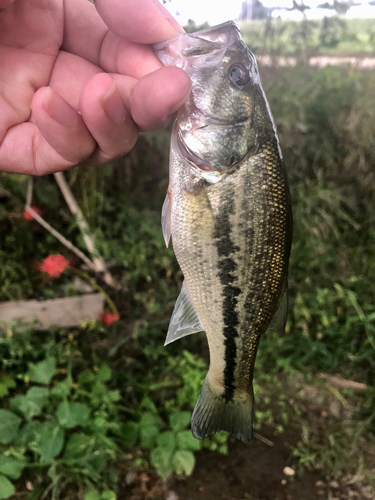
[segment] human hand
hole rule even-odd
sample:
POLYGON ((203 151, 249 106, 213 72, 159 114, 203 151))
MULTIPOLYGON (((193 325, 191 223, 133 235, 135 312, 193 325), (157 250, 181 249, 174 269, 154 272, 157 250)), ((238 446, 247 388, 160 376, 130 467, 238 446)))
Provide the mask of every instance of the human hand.
POLYGON ((174 67, 163 67, 147 44, 154 43, 177 36, 182 30, 177 23, 156 0, 96 0, 96 7, 86 0, 0 0, 0 171, 13 172, 32 175, 42 175, 67 169, 77 165, 98 165, 107 163, 131 150, 136 141, 139 130, 158 130, 167 124, 190 92, 190 81, 183 71, 174 67))

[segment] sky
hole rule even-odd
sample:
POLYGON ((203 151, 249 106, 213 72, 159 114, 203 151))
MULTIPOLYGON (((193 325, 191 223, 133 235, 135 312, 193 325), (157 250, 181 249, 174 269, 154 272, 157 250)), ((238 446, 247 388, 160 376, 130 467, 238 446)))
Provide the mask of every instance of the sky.
MULTIPOLYGON (((237 20, 241 11, 242 0, 172 0, 164 5, 174 15, 181 25, 186 25, 189 18, 193 20, 198 24, 201 24, 207 21, 212 25, 218 24, 230 20, 237 20)), ((332 10, 316 8, 316 6, 328 0, 305 0, 305 4, 310 6, 312 10, 306 10, 306 14, 309 19, 333 15, 336 13, 332 10)), ((369 0, 365 0, 360 6, 351 8, 346 15, 347 18, 358 17, 375 17, 375 7, 368 4, 369 0)), ((285 19, 302 19, 302 14, 297 11, 278 10, 274 12, 274 16, 280 16, 285 19)), ((288 7, 292 7, 292 0, 261 0, 264 6, 269 7, 275 6, 288 7)), ((362 0, 356 0, 358 4, 362 0)))

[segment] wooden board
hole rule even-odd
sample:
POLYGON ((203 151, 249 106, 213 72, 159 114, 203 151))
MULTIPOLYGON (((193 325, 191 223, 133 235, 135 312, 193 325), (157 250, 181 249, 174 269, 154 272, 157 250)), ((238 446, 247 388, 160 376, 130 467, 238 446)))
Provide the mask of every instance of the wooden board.
POLYGON ((99 293, 92 294, 86 294, 74 297, 59 298, 42 301, 32 300, 28 301, 0 302, 0 322, 6 322, 19 318, 24 322, 30 322, 36 319, 38 320, 37 329, 45 329, 51 326, 57 326, 70 327, 80 325, 82 321, 98 319, 99 315, 103 310, 104 297, 99 293))

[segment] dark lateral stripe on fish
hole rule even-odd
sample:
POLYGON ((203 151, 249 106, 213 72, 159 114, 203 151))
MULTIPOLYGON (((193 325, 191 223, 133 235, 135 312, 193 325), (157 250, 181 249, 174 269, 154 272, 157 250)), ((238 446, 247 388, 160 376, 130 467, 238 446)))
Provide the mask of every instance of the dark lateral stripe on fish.
POLYGON ((224 398, 228 401, 232 400, 235 388, 234 383, 235 377, 234 373, 237 362, 237 353, 236 338, 238 335, 237 327, 239 323, 238 313, 236 307, 241 290, 236 286, 233 285, 235 278, 232 273, 236 270, 237 266, 231 255, 241 249, 233 243, 230 237, 231 233, 231 227, 229 219, 229 215, 233 213, 234 209, 234 191, 230 192, 226 192, 223 198, 220 213, 216 219, 215 224, 214 236, 219 258, 218 264, 219 268, 218 276, 223 287, 223 315, 224 325, 223 334, 225 338, 224 343, 225 348, 224 391, 224 398))

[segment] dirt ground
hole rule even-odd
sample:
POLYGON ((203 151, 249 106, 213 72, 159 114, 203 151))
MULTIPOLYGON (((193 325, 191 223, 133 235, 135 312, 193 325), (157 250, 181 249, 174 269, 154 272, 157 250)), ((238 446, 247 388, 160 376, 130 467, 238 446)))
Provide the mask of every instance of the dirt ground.
POLYGON ((190 479, 176 482, 171 486, 180 499, 187 500, 241 500, 245 499, 258 500, 312 500, 318 498, 315 483, 321 478, 317 475, 308 474, 301 478, 292 479, 283 473, 284 468, 290 465, 290 445, 295 440, 295 436, 286 434, 279 437, 272 448, 256 439, 250 444, 235 443, 231 446, 230 453, 226 456, 221 456, 211 453, 203 453, 199 456, 195 473, 190 479))
MULTIPOLYGON (((299 438, 297 431, 282 434, 273 440, 275 446, 271 447, 257 439, 246 445, 239 442, 232 442, 228 455, 221 455, 213 452, 203 451, 198 454, 196 467, 191 477, 183 479, 172 478, 164 484, 151 475, 145 474, 139 476, 132 485, 124 488, 119 496, 120 500, 299 500, 323 500, 335 498, 335 493, 322 476, 316 473, 305 473, 302 477, 288 476, 283 472, 285 468, 291 466, 291 447, 299 438)), ((356 495, 351 498, 362 498, 356 495)))
POLYGON ((299 437, 296 431, 283 434, 274 439, 274 446, 271 447, 256 439, 251 443, 246 445, 239 442, 231 443, 229 454, 224 456, 213 452, 203 451, 198 454, 196 467, 191 477, 181 479, 173 477, 163 484, 153 473, 144 473, 137 477, 131 485, 123 487, 119 495, 119 500, 344 500, 348 499, 359 500, 375 500, 373 489, 367 489, 360 491, 355 486, 340 484, 336 481, 331 481, 321 473, 313 473, 305 472, 301 477, 285 475, 284 469, 292 465, 291 458, 291 447, 299 437))
MULTIPOLYGON (((129 473, 124 477, 122 490, 119 495, 119 500, 375 500, 375 490, 361 481, 360 474, 350 478, 333 479, 331 470, 321 470, 298 475, 294 470, 297 461, 292 455, 292 450, 301 440, 301 425, 296 421, 288 427, 285 432, 277 436, 273 435, 272 429, 261 429, 261 437, 271 441, 272 447, 263 440, 255 438, 250 444, 244 444, 232 438, 229 444, 229 453, 225 455, 205 450, 196 455, 197 462, 192 476, 185 478, 172 477, 164 484, 153 471, 149 470, 137 473, 129 473)), ((337 423, 351 414, 350 404, 343 405, 328 389, 324 377, 312 386, 297 378, 288 388, 297 396, 299 407, 313 429, 323 429, 325 433, 330 433, 330 428, 327 424, 327 417, 337 423)), ((375 449, 373 449, 371 463, 364 465, 375 473, 375 449)), ((329 377, 330 384, 337 383, 337 377, 329 377)))

